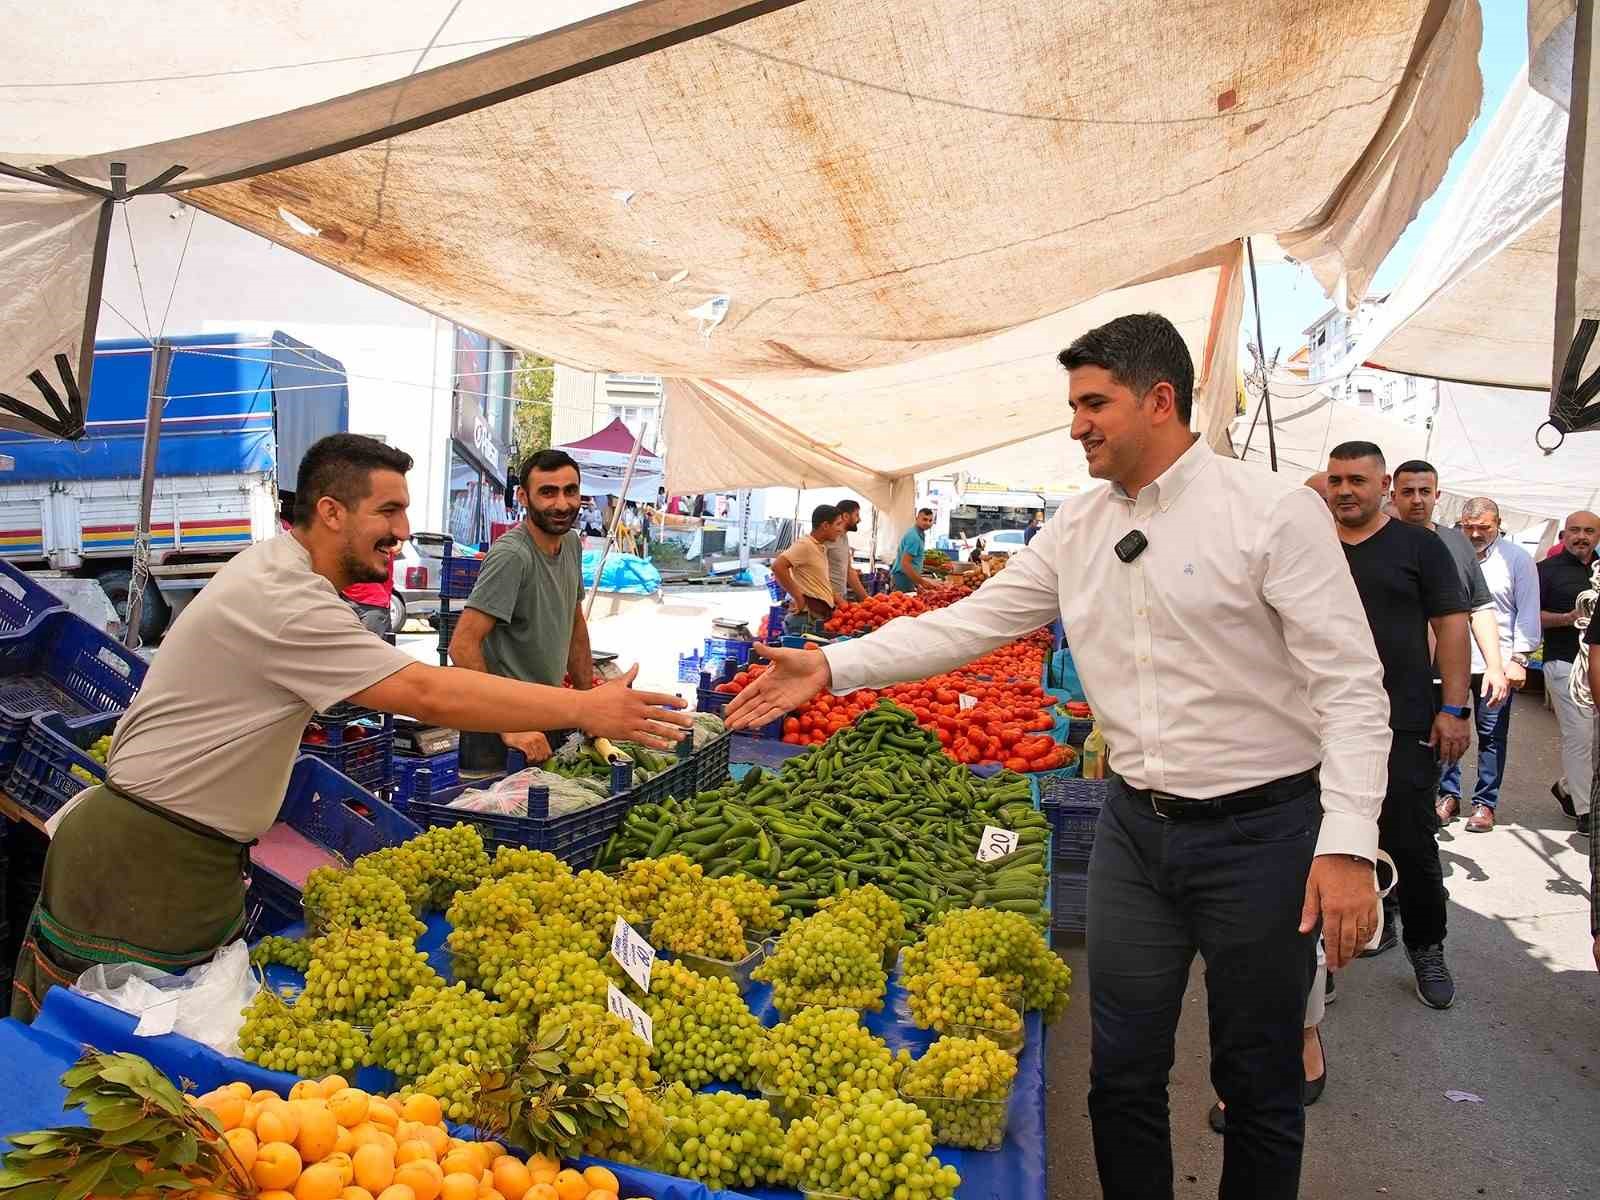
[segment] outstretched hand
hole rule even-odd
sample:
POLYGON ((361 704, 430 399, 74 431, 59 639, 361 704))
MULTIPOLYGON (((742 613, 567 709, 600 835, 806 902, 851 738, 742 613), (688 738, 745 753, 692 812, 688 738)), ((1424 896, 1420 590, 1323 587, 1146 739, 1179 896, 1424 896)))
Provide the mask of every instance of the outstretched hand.
POLYGON ((726 727, 736 730, 765 724, 802 706, 831 685, 831 672, 825 655, 817 651, 793 650, 768 647, 758 643, 752 647, 755 654, 770 661, 773 667, 750 684, 730 702, 725 712, 726 727))
POLYGON ((639 673, 636 665, 620 677, 590 691, 573 693, 582 699, 581 729, 593 737, 603 737, 619 741, 631 741, 652 749, 670 749, 683 739, 692 722, 692 715, 674 710, 686 708, 686 701, 675 695, 634 691, 631 686, 639 673))

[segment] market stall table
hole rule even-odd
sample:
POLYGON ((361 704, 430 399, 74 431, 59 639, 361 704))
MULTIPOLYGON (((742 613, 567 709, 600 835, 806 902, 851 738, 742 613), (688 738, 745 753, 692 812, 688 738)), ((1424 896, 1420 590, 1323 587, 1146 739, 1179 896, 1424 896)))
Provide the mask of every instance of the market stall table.
MULTIPOLYGON (((201 1092, 238 1078, 285 1094, 295 1078, 223 1056, 181 1035, 135 1036, 136 1018, 80 995, 59 989, 53 991, 31 1029, 11 1020, 0 1022, 0 1086, 8 1096, 38 1097, 24 1113, 0 1112, 0 1135, 62 1122, 58 1078, 86 1044, 103 1051, 130 1051, 143 1055, 174 1079, 190 1079, 201 1092)), ((1027 1038, 1012 1095, 1006 1141, 999 1151, 984 1153, 940 1148, 938 1158, 955 1166, 964 1179, 957 1200, 1043 1200, 1047 1194, 1044 1126, 1043 1027, 1039 1013, 1030 1013, 1026 1023, 1027 1038)), ((905 994, 896 977, 889 987, 883 1012, 865 1015, 865 1025, 896 1050, 906 1046, 919 1055, 933 1039, 932 1033, 916 1028, 908 1017, 905 994)), ((798 1192, 787 1188, 715 1193, 699 1185, 642 1172, 635 1177, 655 1200, 797 1200, 798 1192)), ((431 914, 418 946, 448 979, 451 960, 443 942, 450 928, 441 914, 431 914)), ((756 986, 746 996, 751 1009, 769 1026, 778 1021, 767 986, 756 986)), ((382 1087, 387 1076, 368 1067, 354 1082, 359 1086, 382 1087)), ((268 978, 280 986, 298 977, 275 966, 268 978)))

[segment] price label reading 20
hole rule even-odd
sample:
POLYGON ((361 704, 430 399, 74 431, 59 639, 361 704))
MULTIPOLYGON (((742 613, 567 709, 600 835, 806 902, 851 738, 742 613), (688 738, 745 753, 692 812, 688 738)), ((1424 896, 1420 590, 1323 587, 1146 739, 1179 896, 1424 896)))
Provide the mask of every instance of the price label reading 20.
POLYGON ((639 935, 625 919, 619 916, 614 926, 611 947, 611 954, 627 974, 643 991, 648 993, 652 968, 656 955, 652 946, 639 935))
POLYGON ((1019 842, 1019 836, 1017 832, 992 826, 985 826, 980 841, 977 853, 977 860, 983 864, 1009 855, 1016 850, 1019 842))

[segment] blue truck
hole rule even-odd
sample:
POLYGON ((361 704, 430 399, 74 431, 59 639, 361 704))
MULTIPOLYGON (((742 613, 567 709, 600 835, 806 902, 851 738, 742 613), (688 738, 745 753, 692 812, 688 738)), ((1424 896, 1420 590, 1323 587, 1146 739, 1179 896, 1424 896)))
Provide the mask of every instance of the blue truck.
MULTIPOLYGON (((154 642, 177 611, 232 555, 279 531, 280 483, 291 489, 303 453, 318 437, 348 429, 348 381, 341 363, 280 332, 264 336, 228 332, 175 337, 161 429, 151 524, 151 587, 146 592, 140 636, 154 642)), ((97 342, 84 439, 69 442, 0 430, 0 452, 14 460, 11 469, 0 472, 0 557, 28 569, 98 580, 121 617, 125 615, 139 500, 139 482, 152 353, 144 341, 97 342)))

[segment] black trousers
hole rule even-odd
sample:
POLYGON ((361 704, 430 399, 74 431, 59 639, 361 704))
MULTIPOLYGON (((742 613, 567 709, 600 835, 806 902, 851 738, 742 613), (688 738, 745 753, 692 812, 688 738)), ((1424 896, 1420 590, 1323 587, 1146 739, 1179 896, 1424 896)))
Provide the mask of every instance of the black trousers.
POLYGON ((1105 1200, 1166 1200, 1174 1191, 1167 1089, 1177 1026, 1192 959, 1198 950, 1206 965, 1213 1084, 1228 1114, 1220 1196, 1225 1200, 1289 1200, 1297 1195, 1304 1135, 1302 1029, 1307 994, 1315 971, 1315 932, 1301 935, 1298 926, 1321 818, 1320 787, 1309 781, 1303 795, 1246 815, 1180 822, 1164 820, 1114 778, 1098 826, 1089 873, 1088 951, 1092 1020, 1090 1109, 1098 1170, 1105 1200))
POLYGON ((1447 898, 1436 836, 1438 821, 1435 805, 1439 790, 1440 767, 1434 750, 1426 744, 1428 731, 1395 731, 1388 761, 1388 783, 1379 823, 1381 848, 1395 861, 1399 882, 1385 903, 1394 902, 1391 911, 1399 911, 1404 944, 1413 949, 1444 942, 1447 929, 1447 898))

